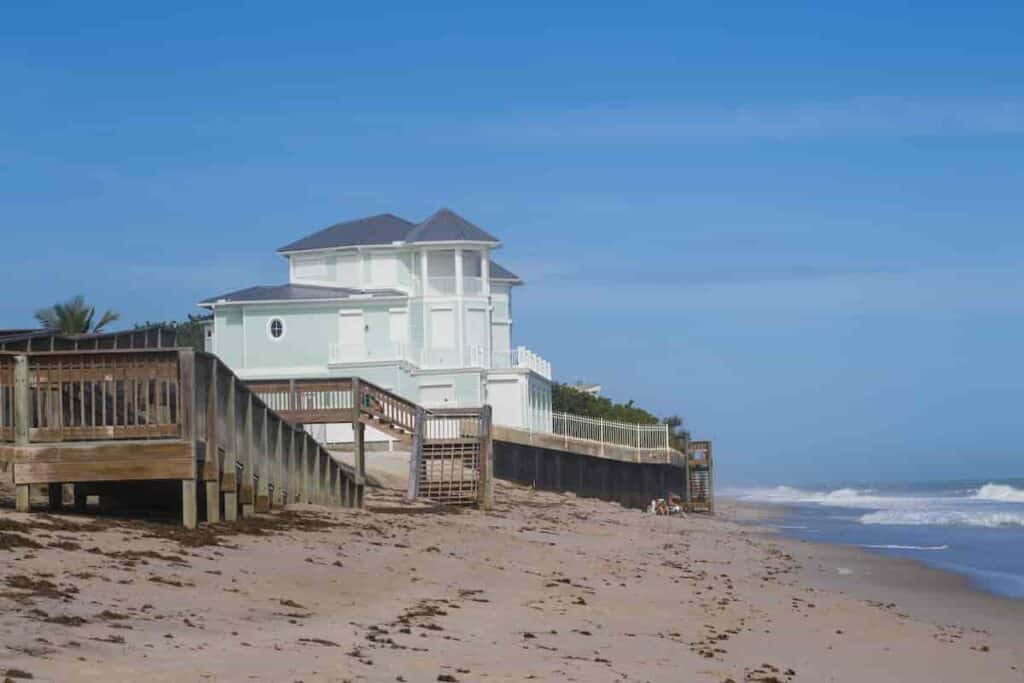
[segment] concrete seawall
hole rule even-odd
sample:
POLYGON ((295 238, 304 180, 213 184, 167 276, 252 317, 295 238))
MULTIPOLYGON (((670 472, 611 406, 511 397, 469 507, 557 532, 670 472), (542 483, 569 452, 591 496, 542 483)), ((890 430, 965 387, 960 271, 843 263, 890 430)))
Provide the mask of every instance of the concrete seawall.
POLYGON ((500 433, 496 430, 494 445, 494 477, 543 490, 558 492, 573 492, 579 496, 617 502, 627 507, 643 508, 656 498, 666 498, 672 493, 682 497, 686 489, 686 473, 683 467, 662 462, 637 462, 563 451, 545 447, 500 440, 500 433))

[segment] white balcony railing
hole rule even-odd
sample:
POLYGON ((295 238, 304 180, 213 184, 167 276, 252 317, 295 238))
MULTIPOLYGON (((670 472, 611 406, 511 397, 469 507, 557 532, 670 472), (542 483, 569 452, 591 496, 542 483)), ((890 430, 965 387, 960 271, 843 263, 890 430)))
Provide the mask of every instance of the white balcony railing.
MULTIPOLYGON (((417 281, 416 292, 428 296, 454 296, 458 294, 458 278, 449 276, 430 276, 425 281, 417 281)), ((462 281, 462 294, 470 296, 477 296, 483 294, 485 290, 483 277, 477 277, 465 276, 462 281)))
POLYGON ((427 277, 424 292, 427 296, 452 296, 456 294, 457 290, 457 278, 453 277, 427 277))
POLYGON ((522 346, 512 350, 500 351, 492 351, 489 359, 485 347, 476 346, 467 348, 466 355, 466 364, 472 367, 482 367, 492 369, 527 369, 535 372, 548 380, 552 379, 552 368, 549 362, 537 354, 522 346))
POLYGON ((330 345, 329 362, 333 364, 397 361, 403 361, 427 369, 440 369, 466 367, 490 369, 528 369, 547 379, 552 380, 552 368, 550 362, 525 347, 519 347, 513 350, 488 352, 484 346, 468 346, 460 357, 458 348, 436 348, 421 350, 401 342, 390 342, 386 344, 370 345, 345 345, 334 343, 330 345))

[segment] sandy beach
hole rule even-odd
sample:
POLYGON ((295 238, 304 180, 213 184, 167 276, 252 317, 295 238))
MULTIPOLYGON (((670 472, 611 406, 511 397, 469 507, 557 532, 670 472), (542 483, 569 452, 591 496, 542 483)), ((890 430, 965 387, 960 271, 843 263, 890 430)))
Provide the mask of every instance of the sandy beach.
POLYGON ((1024 681, 1024 604, 973 591, 958 578, 913 564, 843 548, 786 541, 732 518, 755 519, 759 510, 722 502, 718 519, 654 517, 604 502, 498 484, 497 509, 490 513, 405 507, 395 489, 373 489, 367 511, 341 511, 302 506, 237 525, 189 533, 160 522, 11 511, 8 499, 0 515, 0 673, 9 680, 64 681, 522 681, 1011 681, 1024 681))

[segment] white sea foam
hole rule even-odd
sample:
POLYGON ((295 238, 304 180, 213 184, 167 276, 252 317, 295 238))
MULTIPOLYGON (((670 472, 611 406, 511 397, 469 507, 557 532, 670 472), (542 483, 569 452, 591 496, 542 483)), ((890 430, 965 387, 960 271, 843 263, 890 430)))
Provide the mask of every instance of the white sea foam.
POLYGON ((862 515, 859 521, 863 524, 920 526, 922 525, 992 527, 1015 526, 1024 526, 1024 513, 1000 512, 985 510, 931 509, 933 510, 882 510, 862 515))
POLYGON ((1012 486, 989 483, 983 486, 974 493, 971 498, 977 500, 983 500, 1001 502, 1007 502, 1024 503, 1024 490, 1014 488, 1012 486))
POLYGON ((851 519, 862 524, 887 525, 950 525, 980 527, 1003 527, 1024 526, 1024 490, 1001 484, 989 483, 977 489, 929 493, 923 492, 894 492, 884 495, 872 489, 841 488, 829 491, 815 491, 783 486, 770 489, 750 489, 735 493, 744 500, 787 505, 813 505, 833 508, 858 509, 866 512, 851 519))
POLYGON ((907 550, 930 551, 942 551, 950 549, 948 545, 930 546, 901 545, 895 544, 887 544, 877 545, 868 544, 861 546, 868 549, 884 549, 907 550))

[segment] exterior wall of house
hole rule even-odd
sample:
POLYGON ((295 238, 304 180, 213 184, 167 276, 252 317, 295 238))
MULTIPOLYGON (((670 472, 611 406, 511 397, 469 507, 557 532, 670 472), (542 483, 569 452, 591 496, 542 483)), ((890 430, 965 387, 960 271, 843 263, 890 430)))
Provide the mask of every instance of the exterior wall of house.
POLYGON ((495 405, 495 422, 511 426, 550 428, 551 383, 542 376, 525 368, 534 366, 513 361, 511 283, 489 281, 489 250, 481 246, 430 245, 342 249, 288 255, 289 279, 293 284, 368 289, 395 289, 405 293, 383 301, 354 298, 328 302, 214 304, 212 350, 245 379, 273 378, 360 377, 429 407, 495 405), (270 335, 270 322, 279 318, 286 330, 278 340, 270 335))
POLYGON ((338 308, 318 305, 274 304, 270 305, 248 305, 243 308, 244 346, 243 367, 248 369, 257 368, 279 368, 293 366, 327 366, 330 344, 336 339, 338 308), (285 334, 279 339, 273 339, 268 331, 271 319, 279 319, 284 323, 285 334))

